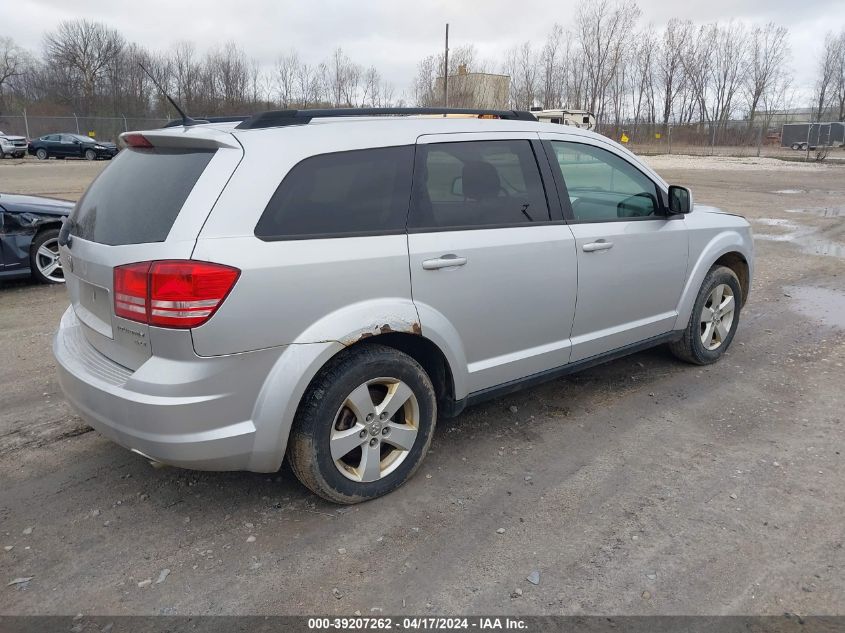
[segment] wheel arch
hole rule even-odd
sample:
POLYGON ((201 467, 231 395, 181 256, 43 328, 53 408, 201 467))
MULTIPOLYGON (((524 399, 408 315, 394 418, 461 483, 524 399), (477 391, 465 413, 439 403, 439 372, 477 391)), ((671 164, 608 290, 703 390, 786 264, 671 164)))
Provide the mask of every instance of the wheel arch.
POLYGON ((41 235, 47 231, 55 229, 60 230, 62 225, 61 219, 50 219, 42 222, 37 225, 37 228, 32 235, 29 246, 30 256, 33 256, 35 252, 35 245, 41 235))
POLYGON ((736 275, 739 280, 742 293, 742 300, 740 305, 744 306, 747 301, 747 298, 750 291, 750 271, 748 262, 744 256, 738 251, 731 251, 720 256, 713 264, 713 266, 724 266, 732 270, 736 275))
POLYGON ((716 234, 701 250, 696 260, 691 266, 678 306, 678 316, 674 325, 674 330, 683 330, 687 326, 694 304, 702 283, 708 271, 715 265, 725 265, 736 273, 742 290, 742 306, 747 300, 753 274, 753 250, 749 240, 737 231, 727 230, 716 234))
POLYGON ((256 430, 254 447, 249 469, 259 472, 272 472, 278 469, 286 452, 289 436, 296 414, 309 387, 320 374, 339 354, 372 345, 384 345, 406 353, 417 361, 429 375, 435 388, 439 412, 446 416, 457 414, 460 410, 455 398, 455 379, 447 356, 435 342, 419 334, 403 332, 387 332, 368 336, 359 336, 353 341, 327 341, 316 343, 297 343, 288 345, 266 377, 253 411, 253 420, 256 430))
POLYGON ((455 395, 455 385, 453 371, 446 356, 437 344, 424 336, 400 332, 392 332, 369 337, 360 340, 344 349, 351 350, 374 344, 390 347, 408 355, 421 365, 431 379, 437 397, 438 411, 447 417, 453 414, 456 400, 455 395))

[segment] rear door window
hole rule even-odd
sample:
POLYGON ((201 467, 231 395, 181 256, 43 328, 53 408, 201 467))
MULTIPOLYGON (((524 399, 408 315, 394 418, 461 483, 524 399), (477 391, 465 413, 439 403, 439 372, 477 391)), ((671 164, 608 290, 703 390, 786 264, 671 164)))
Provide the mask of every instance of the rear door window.
POLYGON ((270 200, 255 229, 255 236, 266 241, 309 238, 383 234, 404 232, 409 204, 413 161, 413 146, 396 146, 318 155, 306 159, 295 165, 285 177, 270 200))
POLYGON ((526 225, 550 220, 549 210, 536 158, 528 140, 492 140, 423 144, 419 145, 413 195, 414 207, 409 226, 418 229, 475 228, 526 225))
POLYGON ((83 239, 109 245, 122 245, 165 241, 185 201, 214 154, 214 150, 128 149, 121 151, 108 167, 91 185, 70 216, 70 233, 83 239))

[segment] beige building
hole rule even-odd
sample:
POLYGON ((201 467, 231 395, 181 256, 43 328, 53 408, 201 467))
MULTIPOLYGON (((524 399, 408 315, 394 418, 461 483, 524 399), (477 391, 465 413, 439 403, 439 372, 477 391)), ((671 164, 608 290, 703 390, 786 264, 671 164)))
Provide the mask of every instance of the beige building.
MULTIPOLYGON (((504 109, 508 107, 510 77, 506 75, 468 72, 465 66, 459 66, 457 74, 449 75, 448 88, 448 103, 449 107, 504 109)), ((435 83, 436 94, 442 97, 444 89, 444 77, 438 77, 435 83)))

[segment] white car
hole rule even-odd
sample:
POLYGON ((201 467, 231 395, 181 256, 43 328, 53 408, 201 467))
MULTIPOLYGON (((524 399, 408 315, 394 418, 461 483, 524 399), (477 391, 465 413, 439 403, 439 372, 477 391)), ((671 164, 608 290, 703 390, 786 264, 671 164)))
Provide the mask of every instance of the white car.
POLYGON ((540 123, 528 112, 502 112, 426 109, 273 111, 235 122, 207 122, 122 135, 126 146, 83 195, 60 234, 60 255, 71 302, 54 340, 60 383, 68 399, 93 426, 118 443, 150 459, 190 468, 273 472, 287 459, 302 482, 317 494, 339 503, 354 503, 390 492, 413 475, 427 452, 438 416, 453 416, 472 404, 665 342, 679 357, 699 365, 716 361, 731 345, 753 276, 753 250, 749 225, 743 218, 693 204, 689 189, 671 186, 633 154, 605 137, 573 127, 540 123))
POLYGON ((25 137, 21 136, 9 135, 0 130, 0 158, 12 157, 17 158, 21 158, 25 156, 27 151, 27 141, 25 137))

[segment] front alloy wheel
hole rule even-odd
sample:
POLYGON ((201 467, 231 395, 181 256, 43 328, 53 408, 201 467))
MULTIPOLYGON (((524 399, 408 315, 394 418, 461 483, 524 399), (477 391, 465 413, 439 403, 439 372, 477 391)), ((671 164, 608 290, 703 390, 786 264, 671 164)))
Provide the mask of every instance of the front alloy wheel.
POLYGON ((681 360, 700 365, 716 362, 728 348, 737 330, 743 298, 741 285, 735 272, 726 266, 714 266, 705 276, 694 304, 688 324, 679 340, 670 344, 670 351, 681 360))
POLYGON ((705 348, 711 351, 718 349, 728 338, 733 323, 736 303, 732 289, 726 284, 719 284, 710 293, 700 315, 701 341, 705 348))

